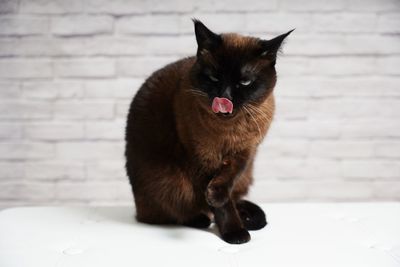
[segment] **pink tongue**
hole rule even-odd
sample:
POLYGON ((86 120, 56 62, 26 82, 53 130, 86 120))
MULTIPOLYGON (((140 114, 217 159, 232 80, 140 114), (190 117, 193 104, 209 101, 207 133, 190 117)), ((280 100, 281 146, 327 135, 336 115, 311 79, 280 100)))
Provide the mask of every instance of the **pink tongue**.
POLYGON ((226 113, 232 113, 233 109, 233 104, 229 99, 225 98, 214 97, 212 104, 212 109, 214 113, 219 113, 217 112, 226 113))

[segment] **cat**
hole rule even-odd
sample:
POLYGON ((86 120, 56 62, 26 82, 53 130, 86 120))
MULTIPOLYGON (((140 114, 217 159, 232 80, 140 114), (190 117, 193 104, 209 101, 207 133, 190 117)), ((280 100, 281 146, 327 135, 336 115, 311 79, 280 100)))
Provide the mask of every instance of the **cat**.
POLYGON ((138 221, 150 224, 177 224, 201 228, 208 228, 213 218, 218 228, 221 238, 228 243, 237 244, 248 242, 250 238, 249 230, 259 230, 267 224, 265 214, 261 208, 252 202, 243 199, 248 191, 253 179, 252 170, 257 147, 265 136, 273 118, 275 106, 272 92, 277 80, 275 66, 277 55, 283 41, 293 30, 269 40, 265 40, 231 33, 217 34, 208 29, 201 21, 193 19, 197 46, 197 54, 170 64, 155 72, 144 82, 131 103, 127 119, 126 134, 126 168, 134 196, 136 207, 136 217, 138 221))

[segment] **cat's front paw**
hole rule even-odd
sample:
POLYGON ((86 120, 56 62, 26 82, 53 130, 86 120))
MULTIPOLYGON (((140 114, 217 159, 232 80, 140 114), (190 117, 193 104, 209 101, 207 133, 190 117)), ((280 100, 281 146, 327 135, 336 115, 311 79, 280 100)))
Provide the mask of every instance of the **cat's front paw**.
POLYGON ((213 207, 217 208, 221 207, 225 205, 229 199, 229 190, 227 186, 210 183, 207 187, 206 194, 206 199, 208 204, 213 207))
POLYGON ((222 239, 227 242, 231 244, 240 244, 248 242, 251 238, 249 232, 245 229, 242 228, 242 229, 237 230, 221 234, 222 239))

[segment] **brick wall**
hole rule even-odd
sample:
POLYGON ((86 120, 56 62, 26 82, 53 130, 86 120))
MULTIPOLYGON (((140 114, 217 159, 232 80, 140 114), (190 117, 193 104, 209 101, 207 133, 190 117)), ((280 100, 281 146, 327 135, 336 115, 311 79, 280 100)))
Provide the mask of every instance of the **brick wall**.
POLYGON ((0 206, 32 204, 130 204, 132 199, 123 166, 123 133, 128 104, 144 78, 154 70, 175 59, 195 53, 196 46, 191 18, 199 18, 214 31, 232 31, 267 38, 297 28, 287 40, 284 51, 278 62, 279 80, 276 91, 278 109, 276 118, 269 136, 260 149, 256 167, 256 182, 251 194, 257 201, 332 201, 400 200, 400 0, 354 0, 322 1, 270 0, 243 1, 131 0, 0 0, 0 206))

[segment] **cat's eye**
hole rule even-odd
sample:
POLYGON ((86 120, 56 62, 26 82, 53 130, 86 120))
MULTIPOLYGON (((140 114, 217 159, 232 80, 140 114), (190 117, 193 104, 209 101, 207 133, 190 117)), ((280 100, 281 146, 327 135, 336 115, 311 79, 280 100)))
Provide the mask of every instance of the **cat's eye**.
POLYGON ((210 75, 208 76, 210 80, 214 82, 218 82, 219 81, 218 78, 214 77, 216 76, 210 75))
POLYGON ((252 81, 250 80, 241 80, 240 83, 241 85, 246 86, 250 85, 252 81))

